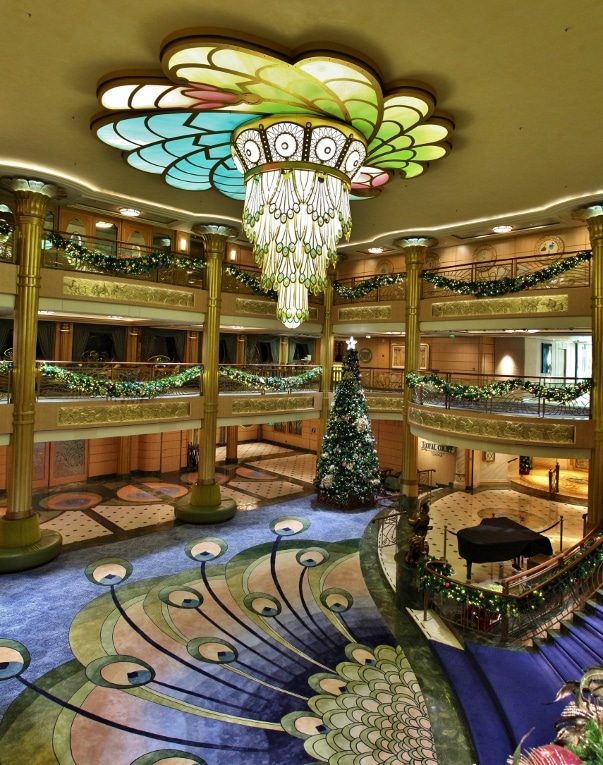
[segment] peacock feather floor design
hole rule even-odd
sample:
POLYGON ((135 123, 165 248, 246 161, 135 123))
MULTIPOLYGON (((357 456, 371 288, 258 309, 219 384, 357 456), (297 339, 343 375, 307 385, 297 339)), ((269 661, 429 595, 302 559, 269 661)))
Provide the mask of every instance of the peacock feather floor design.
POLYGON ((312 765, 437 765, 431 727, 422 691, 401 647, 394 645, 361 576, 357 539, 329 543, 308 539, 310 523, 303 515, 273 518, 266 530, 266 541, 239 552, 222 564, 228 543, 220 537, 198 537, 185 544, 181 573, 136 581, 129 580, 135 568, 126 558, 104 558, 87 565, 85 577, 105 592, 82 608, 71 625, 69 639, 74 658, 33 681, 35 667, 24 644, 7 637, 0 641, 0 680, 21 684, 25 688, 9 708, 0 727, 0 761, 5 765, 193 765, 312 765))

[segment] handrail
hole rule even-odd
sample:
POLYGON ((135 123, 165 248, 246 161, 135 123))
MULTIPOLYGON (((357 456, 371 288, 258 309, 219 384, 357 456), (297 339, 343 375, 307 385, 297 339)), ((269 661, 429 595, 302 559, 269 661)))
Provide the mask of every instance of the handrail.
POLYGON ((542 632, 545 624, 581 605, 600 585, 603 556, 603 524, 572 547, 539 565, 501 581, 496 590, 461 582, 450 575, 450 565, 442 560, 424 560, 418 572, 420 588, 424 590, 424 609, 431 597, 433 606, 443 618, 465 629, 490 632, 491 636, 504 641, 524 639, 542 632), (477 628, 471 619, 477 617, 477 628))

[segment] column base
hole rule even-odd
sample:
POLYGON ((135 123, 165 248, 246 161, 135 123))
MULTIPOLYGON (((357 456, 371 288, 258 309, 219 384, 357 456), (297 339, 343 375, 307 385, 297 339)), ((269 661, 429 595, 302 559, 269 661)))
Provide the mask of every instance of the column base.
POLYGON ((223 522, 231 519, 236 513, 236 501, 228 498, 221 499, 220 486, 216 484, 201 485, 196 483, 192 488, 190 496, 175 503, 175 515, 177 519, 190 523, 201 524, 207 524, 223 522))
POLYGON ((34 568, 49 562, 59 555, 62 545, 62 537, 58 532, 47 530, 39 530, 39 517, 35 514, 26 518, 20 519, 0 519, 0 573, 18 572, 34 568))

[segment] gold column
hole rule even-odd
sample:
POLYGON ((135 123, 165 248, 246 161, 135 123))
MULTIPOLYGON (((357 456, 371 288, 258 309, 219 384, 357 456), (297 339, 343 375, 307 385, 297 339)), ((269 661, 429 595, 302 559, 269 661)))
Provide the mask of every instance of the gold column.
POLYGON ((138 355, 139 347, 140 327, 131 327, 127 329, 126 352, 126 362, 131 363, 137 362, 139 360, 138 355))
POLYGON ((574 211, 573 218, 587 223, 592 249, 591 272, 592 289, 591 298, 592 328, 592 376, 594 384, 591 394, 591 417, 594 427, 594 447, 591 451, 589 470, 588 503, 587 523, 590 529, 596 526, 603 520, 603 315, 603 205, 595 205, 574 211))
POLYGON ((73 335, 73 323, 65 322, 60 322, 57 326, 58 331, 56 332, 55 341, 55 359, 59 361, 72 361, 73 335))
POLYGON ((20 571, 48 562, 59 554, 62 542, 60 535, 55 532, 41 531, 39 517, 32 509, 32 489, 34 436, 37 315, 39 299, 42 237, 45 215, 49 200, 63 196, 62 191, 52 184, 17 178, 2 178, 1 184, 12 191, 15 199, 15 248, 18 266, 13 345, 13 429, 9 445, 8 502, 6 515, 0 521, 0 571, 20 571))
POLYGON ((202 237, 204 243, 207 266, 206 271, 206 280, 208 295, 207 310, 204 328, 203 349, 203 387, 204 403, 203 428, 201 435, 198 481, 191 489, 190 504, 176 503, 175 514, 179 519, 194 523, 211 523, 232 518, 236 511, 236 502, 231 499, 222 499, 219 485, 215 483, 215 456, 218 402, 220 309, 221 301, 222 264, 228 239, 237 235, 236 230, 228 226, 214 225, 194 226, 194 231, 202 237))
POLYGON ((279 345, 279 355, 278 364, 288 364, 289 344, 289 338, 286 336, 280 336, 279 345))
POLYGON ((317 436, 317 452, 319 456, 321 451, 330 411, 330 394, 333 364, 332 310, 333 306, 333 287, 334 269, 330 268, 327 274, 327 285, 323 293, 324 309, 324 316, 320 347, 320 363, 322 367, 321 387, 322 397, 322 403, 317 436))
MULTIPOLYGON (((435 240, 424 238, 408 238, 396 240, 395 244, 404 250, 406 261, 406 309, 405 364, 405 375, 419 370, 420 364, 420 331, 419 318, 421 287, 421 273, 427 249, 435 244, 435 240)), ((417 437, 411 433, 408 414, 412 391, 404 381, 404 416, 400 489, 401 494, 400 508, 410 512, 416 510, 418 502, 417 437)))

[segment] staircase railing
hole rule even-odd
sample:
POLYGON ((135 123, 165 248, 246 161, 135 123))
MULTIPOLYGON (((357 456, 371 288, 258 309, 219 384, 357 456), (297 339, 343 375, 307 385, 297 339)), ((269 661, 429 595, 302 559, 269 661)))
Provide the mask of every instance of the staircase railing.
POLYGON ((603 583, 603 527, 598 527, 578 543, 541 564, 507 578, 495 586, 482 587, 457 580, 452 575, 451 566, 446 561, 430 559, 419 564, 417 571, 419 588, 423 590, 425 612, 432 609, 451 625, 463 631, 478 633, 483 640, 506 643, 521 642, 542 635, 546 629, 582 606, 603 583))

